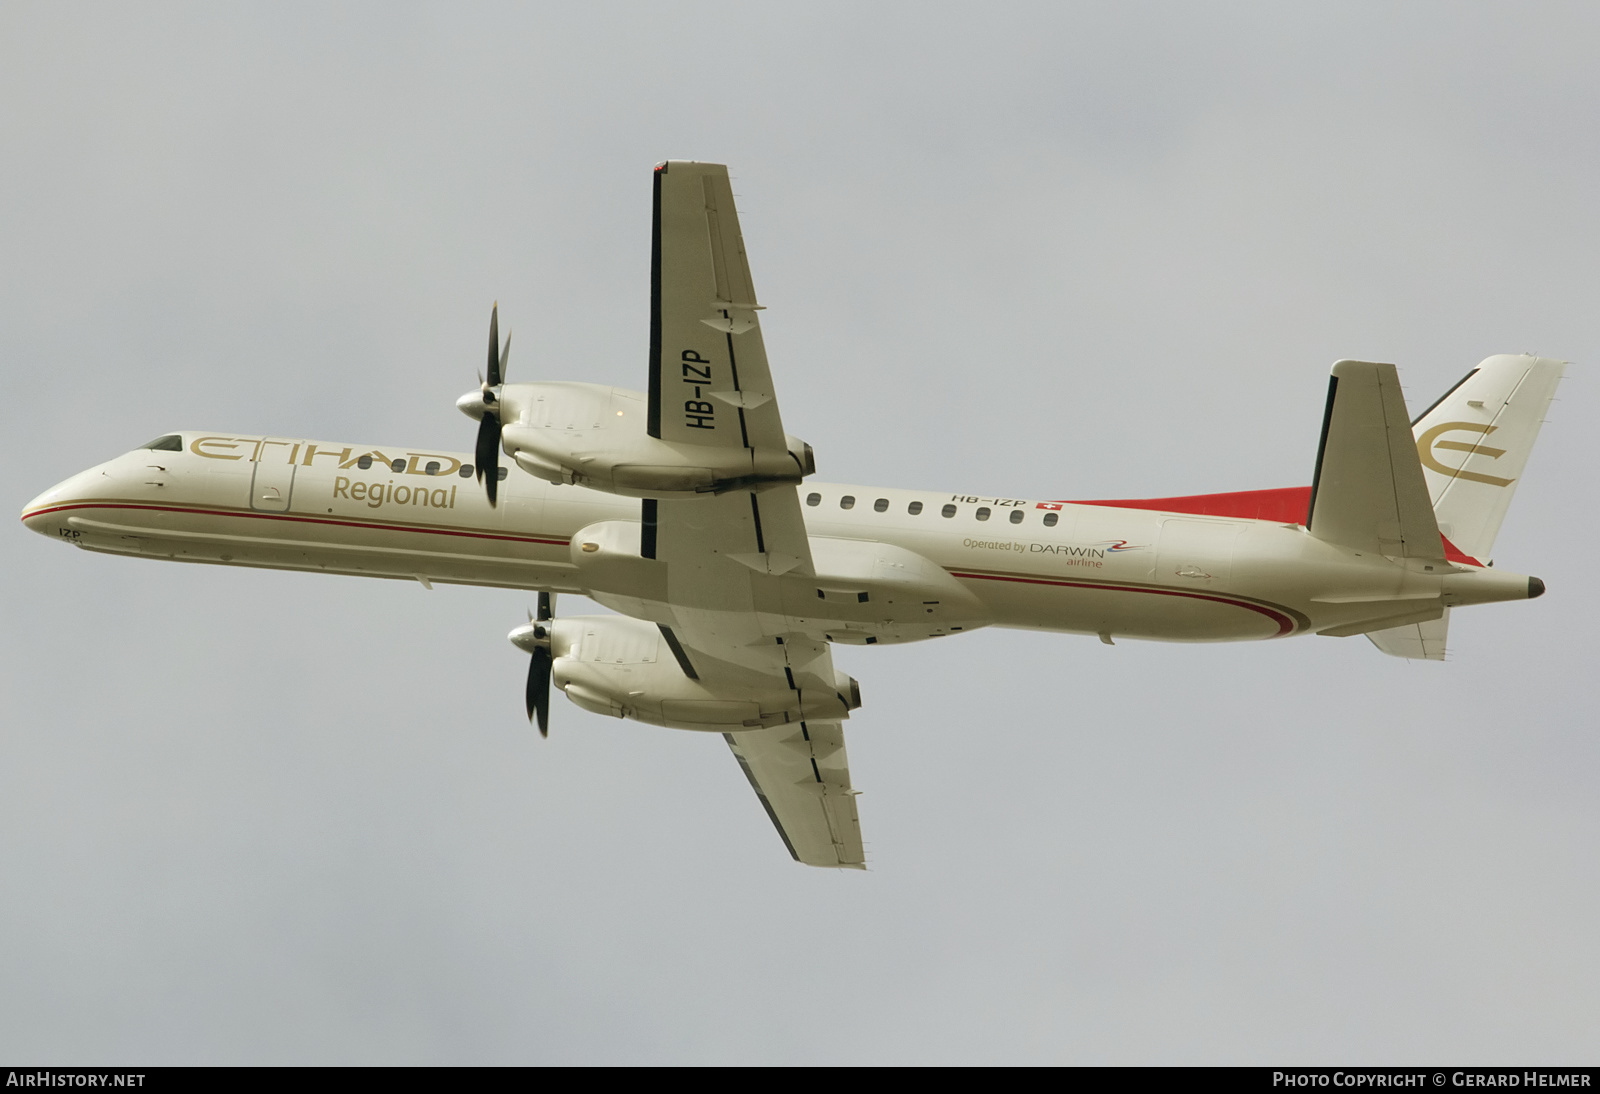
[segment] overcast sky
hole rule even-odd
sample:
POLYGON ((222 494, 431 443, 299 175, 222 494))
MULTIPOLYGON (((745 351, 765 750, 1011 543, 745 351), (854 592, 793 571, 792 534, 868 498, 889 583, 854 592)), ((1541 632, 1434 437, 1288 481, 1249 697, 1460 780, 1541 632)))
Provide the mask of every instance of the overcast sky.
POLYGON ((67 475, 177 427, 467 449, 475 428, 451 404, 475 383, 491 301, 517 333, 510 377, 645 385, 651 165, 668 157, 730 164, 787 428, 815 445, 820 480, 1042 498, 1152 496, 1309 483, 1329 364, 1342 357, 1395 362, 1418 410, 1486 355, 1527 350, 1573 361, 1497 546, 1497 565, 1547 581, 1544 599, 1455 612, 1447 664, 1392 660, 1360 638, 1192 647, 997 630, 911 646, 837 651, 866 698, 847 730, 871 872, 821 872, 792 864, 720 738, 600 719, 557 697, 546 742, 521 717, 524 657, 505 641, 532 595, 99 557, 14 529, 0 540, 5 595, 0 651, 0 1059, 33 1063, 1594 1063, 1600 1014, 1600 771, 1596 702, 1595 320, 1600 224, 1600 10, 1589 4, 1329 4, 0 5, 0 360, 11 510, 67 475))

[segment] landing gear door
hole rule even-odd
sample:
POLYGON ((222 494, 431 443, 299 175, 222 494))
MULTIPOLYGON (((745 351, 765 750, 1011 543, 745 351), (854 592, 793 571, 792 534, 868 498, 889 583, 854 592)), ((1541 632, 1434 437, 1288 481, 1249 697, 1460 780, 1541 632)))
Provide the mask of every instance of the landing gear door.
POLYGON ((251 509, 280 512, 288 510, 296 467, 294 459, 300 446, 293 442, 273 439, 263 440, 258 459, 255 463, 251 495, 251 509))

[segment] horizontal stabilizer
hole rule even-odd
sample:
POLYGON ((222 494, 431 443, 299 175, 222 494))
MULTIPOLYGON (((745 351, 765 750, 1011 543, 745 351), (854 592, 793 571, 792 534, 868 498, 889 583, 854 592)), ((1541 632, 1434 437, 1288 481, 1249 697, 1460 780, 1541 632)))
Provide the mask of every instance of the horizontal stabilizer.
POLYGON ((1403 658, 1441 661, 1445 659, 1450 609, 1446 609, 1438 619, 1368 633, 1368 637, 1376 647, 1384 653, 1403 658))
POLYGON ((1415 624, 1431 622, 1441 617, 1448 609, 1441 606, 1437 599, 1412 610, 1393 613, 1383 617, 1366 619, 1318 630, 1319 635, 1331 637, 1345 637, 1391 630, 1415 624))
POLYGON ((1443 547, 1394 365, 1346 360, 1334 364, 1307 523, 1311 535, 1355 550, 1393 557, 1443 558, 1443 547))

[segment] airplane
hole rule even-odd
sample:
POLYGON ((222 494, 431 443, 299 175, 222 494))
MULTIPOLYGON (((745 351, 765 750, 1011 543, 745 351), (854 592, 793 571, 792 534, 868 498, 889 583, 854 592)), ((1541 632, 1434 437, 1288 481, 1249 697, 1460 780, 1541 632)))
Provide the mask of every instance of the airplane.
POLYGON ((1531 355, 1491 355, 1412 422, 1392 364, 1345 360, 1334 364, 1310 486, 1179 497, 1067 501, 813 482, 813 449, 785 431, 762 339, 760 313, 725 165, 669 160, 654 169, 647 391, 576 382, 508 382, 509 349, 492 308, 486 374, 456 406, 479 425, 472 453, 180 429, 71 477, 34 498, 21 513, 26 528, 85 550, 148 558, 536 591, 538 612, 507 637, 531 656, 524 694, 527 717, 547 734, 551 684, 583 710, 665 727, 722 733, 791 857, 808 866, 866 868, 842 725, 862 703, 858 682, 834 667, 831 646, 920 642, 997 625, 1117 639, 1207 642, 1364 634, 1387 655, 1441 661, 1452 608, 1541 596, 1543 581, 1494 568, 1491 550, 1565 363, 1531 355), (557 617, 557 593, 586 595, 617 615, 557 617))

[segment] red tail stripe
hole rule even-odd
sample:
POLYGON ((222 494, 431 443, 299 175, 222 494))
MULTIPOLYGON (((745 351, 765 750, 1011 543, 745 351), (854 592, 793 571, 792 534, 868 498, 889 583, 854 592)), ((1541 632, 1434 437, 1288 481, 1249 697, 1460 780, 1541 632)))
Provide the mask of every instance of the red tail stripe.
MULTIPOLYGON (((1062 504, 1088 505, 1269 521, 1287 524, 1304 524, 1309 507, 1311 487, 1298 487, 1160 498, 1070 501, 1062 504)), ((1441 536, 1445 559, 1455 563, 1478 566, 1484 564, 1460 551, 1447 537, 1441 536)))

